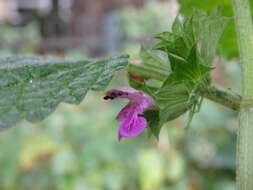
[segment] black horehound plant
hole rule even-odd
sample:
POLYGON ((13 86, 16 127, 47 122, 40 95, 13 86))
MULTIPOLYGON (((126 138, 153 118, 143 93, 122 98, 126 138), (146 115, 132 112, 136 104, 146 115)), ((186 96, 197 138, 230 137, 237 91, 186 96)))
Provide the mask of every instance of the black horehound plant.
POLYGON ((128 55, 123 55, 95 61, 79 60, 65 60, 57 58, 50 58, 30 56, 12 56, 0 58, 0 129, 11 127, 23 119, 33 122, 41 121, 54 111, 60 102, 79 104, 89 90, 104 90, 116 72, 126 67, 130 75, 129 80, 131 88, 122 88, 111 90, 106 93, 105 99, 126 98, 130 100, 129 104, 119 113, 117 120, 122 121, 119 131, 119 139, 136 136, 143 132, 147 126, 153 135, 157 137, 163 124, 176 118, 187 112, 189 116, 186 127, 189 125, 195 113, 199 111, 204 98, 206 98, 223 105, 239 113, 239 121, 237 151, 237 184, 238 190, 253 190, 253 153, 252 149, 253 145, 253 35, 253 28, 248 0, 233 0, 234 11, 236 24, 242 69, 243 93, 239 95, 226 90, 215 87, 209 74, 215 68, 211 65, 216 52, 216 47, 226 24, 231 19, 220 15, 219 10, 209 14, 199 11, 195 11, 192 17, 181 20, 177 17, 173 24, 171 32, 164 32, 154 36, 159 42, 153 46, 152 50, 141 49, 140 56, 143 61, 139 64, 128 64, 128 55), (165 57, 155 54, 154 50, 162 52, 165 57))
POLYGON ((142 62, 139 64, 130 64, 128 67, 130 84, 133 88, 141 90, 153 97, 155 99, 159 109, 157 110, 149 110, 144 113, 148 119, 151 132, 157 137, 163 124, 178 117, 187 112, 189 117, 186 127, 188 127, 195 113, 199 111, 204 98, 206 98, 221 104, 235 111, 239 111, 241 103, 241 96, 216 87, 212 82, 210 74, 215 68, 212 65, 212 60, 216 54, 216 47, 220 37, 229 19, 230 18, 221 16, 218 10, 216 10, 210 14, 200 11, 195 11, 192 17, 187 18, 182 21, 177 17, 173 23, 171 32, 163 32, 154 37, 159 40, 152 48, 152 50, 148 50, 142 47, 140 51, 140 55, 142 62), (138 76, 143 81, 138 80, 130 76, 138 76), (164 56, 156 54, 157 50, 162 52, 164 56), (149 80, 153 80, 153 85, 150 84, 149 80), (155 84, 154 80, 158 81, 155 84))
POLYGON ((253 123, 253 30, 252 21, 249 4, 248 0, 233 0, 235 18, 242 71, 242 75, 243 91, 242 95, 238 95, 228 90, 217 88, 213 83, 209 72, 216 68, 212 67, 212 60, 215 55, 217 43, 229 18, 221 16, 217 10, 209 15, 199 11, 195 11, 192 17, 186 18, 181 22, 179 18, 176 18, 173 24, 171 32, 164 32, 154 36, 160 41, 152 47, 152 50, 141 49, 140 54, 142 62, 139 64, 131 64, 127 67, 130 74, 129 80, 132 87, 143 91, 154 98, 159 108, 158 110, 147 110, 144 114, 148 122, 151 133, 157 137, 163 124, 168 121, 172 120, 187 112, 188 112, 188 121, 186 127, 189 125, 195 113, 199 111, 204 98, 211 100, 239 113, 239 123, 237 143, 237 161, 236 165, 237 179, 237 190, 253 190, 253 123), (160 50, 168 59, 158 56, 154 50, 160 50), (153 81, 151 86, 150 79, 153 81))

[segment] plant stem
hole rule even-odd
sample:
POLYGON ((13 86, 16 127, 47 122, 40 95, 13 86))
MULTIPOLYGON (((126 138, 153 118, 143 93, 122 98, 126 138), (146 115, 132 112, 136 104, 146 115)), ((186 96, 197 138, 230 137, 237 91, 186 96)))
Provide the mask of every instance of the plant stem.
MULTIPOLYGON (((233 0, 233 8, 235 17, 238 41, 240 56, 240 60, 242 65, 243 101, 249 99, 253 99, 253 29, 249 3, 248 0, 233 0)), ((239 126, 237 140, 237 160, 236 164, 237 180, 237 190, 249 190, 253 189, 253 148, 253 110, 248 106, 242 106, 241 109, 239 119, 239 126)))
POLYGON ((235 111, 239 111, 240 110, 241 102, 241 96, 239 95, 230 93, 224 90, 219 89, 215 87, 209 87, 206 89, 201 89, 199 90, 201 95, 206 98, 222 105, 231 109, 235 111))

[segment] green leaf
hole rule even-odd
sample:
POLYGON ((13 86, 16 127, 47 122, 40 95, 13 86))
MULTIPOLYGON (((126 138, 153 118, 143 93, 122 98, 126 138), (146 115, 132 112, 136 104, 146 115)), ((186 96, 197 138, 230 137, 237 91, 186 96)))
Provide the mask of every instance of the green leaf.
POLYGON ((131 87, 136 89, 139 90, 140 90, 151 96, 153 96, 156 92, 157 90, 158 92, 158 88, 149 86, 144 83, 139 82, 135 80, 130 77, 128 77, 129 79, 129 83, 131 87))
POLYGON ((189 49, 190 49, 195 45, 196 41, 194 34, 193 27, 193 18, 191 17, 187 18, 186 18, 183 24, 183 31, 184 29, 183 37, 186 44, 189 49))
POLYGON ((152 78, 157 80, 162 81, 166 78, 169 73, 168 71, 164 70, 158 70, 149 66, 141 64, 132 64, 134 63, 130 64, 129 65, 127 68, 128 72, 134 75, 141 76, 141 78, 145 79, 152 78))
POLYGON ((116 71, 123 69, 128 64, 127 55, 124 55, 96 61, 86 61, 82 60, 78 61, 74 60, 67 60, 56 58, 33 57, 27 56, 15 56, 0 58, 0 128, 6 128, 13 125, 22 119, 25 119, 32 122, 37 122, 42 120, 55 110, 59 103, 64 102, 74 104, 80 103, 89 90, 102 90, 107 86, 116 71))
POLYGON ((200 50, 201 56, 204 60, 207 65, 211 63, 212 60, 216 53, 216 50, 218 42, 224 30, 226 25, 230 19, 231 18, 227 17, 221 16, 219 11, 218 10, 213 12, 213 13, 209 15, 205 15, 203 11, 195 11, 194 16, 194 32, 196 40, 199 41, 200 45, 200 50))
POLYGON ((162 86, 161 90, 162 89, 165 87, 171 86, 179 83, 178 82, 177 80, 176 82, 175 73, 171 73, 163 83, 162 86))
POLYGON ((186 60, 183 60, 174 56, 170 55, 169 58, 171 63, 171 67, 173 72, 175 76, 175 80, 179 82, 182 81, 191 81, 195 83, 199 83, 212 69, 211 67, 201 64, 199 61, 196 50, 196 49, 195 45, 191 50, 186 60))
POLYGON ((178 35, 182 36, 183 31, 183 27, 180 21, 179 16, 177 16, 174 21, 172 27, 172 32, 178 35))
POLYGON ((161 126, 159 122, 159 110, 148 110, 146 111, 145 111, 143 116, 147 119, 148 123, 148 126, 151 131, 151 132, 157 139, 159 138, 159 134, 161 129, 161 126))
POLYGON ((143 47, 141 47, 140 54, 140 56, 142 60, 142 64, 148 66, 149 66, 162 71, 170 71, 169 64, 169 63, 164 60, 154 53, 148 50, 143 47))
POLYGON ((184 98, 186 99, 177 99, 177 101, 170 102, 170 103, 166 105, 163 109, 160 110, 159 119, 160 117, 160 123, 161 125, 166 122, 173 120, 185 113, 188 109, 189 110, 191 105, 189 105, 188 100, 188 98, 184 98))
MULTIPOLYGON (((232 3, 227 0, 206 0, 202 1, 194 0, 179 0, 180 8, 180 12, 183 16, 188 17, 186 16, 192 15, 192 13, 195 7, 196 8, 205 11, 211 12, 212 11, 217 7, 222 7, 221 11, 222 15, 229 17, 233 17, 232 3)), ((218 47, 219 53, 225 55, 226 57, 233 58, 238 57, 238 49, 237 45, 235 28, 233 18, 228 24, 226 28, 225 29, 218 47)), ((250 0, 249 2, 253 2, 253 1, 250 0)), ((252 12, 252 17, 253 15, 253 10, 252 12)))
POLYGON ((211 71, 212 71, 213 68, 209 66, 202 64, 201 63, 199 59, 198 58, 199 56, 197 54, 197 50, 195 46, 193 46, 191 50, 187 59, 188 64, 191 65, 193 71, 194 69, 195 73, 195 78, 198 79, 202 79, 211 71))
POLYGON ((164 41, 168 41, 173 42, 179 37, 180 37, 180 35, 169 32, 162 32, 160 33, 155 35, 154 38, 164 41))
MULTIPOLYGON (((165 86, 165 85, 161 88, 159 90, 156 94, 156 99, 158 104, 160 108, 162 108, 170 104, 178 101, 179 100, 187 100, 189 96, 189 93, 187 87, 182 83, 176 83, 178 84, 174 84, 165 86)), ((165 82, 166 84, 166 81, 165 82)))
POLYGON ((160 50, 165 52, 168 54, 173 54, 183 58, 185 58, 188 56, 189 50, 183 38, 183 37, 173 34, 169 32, 164 32, 155 36, 156 38, 161 40, 162 41, 158 43, 153 46, 153 49, 156 50, 160 50))

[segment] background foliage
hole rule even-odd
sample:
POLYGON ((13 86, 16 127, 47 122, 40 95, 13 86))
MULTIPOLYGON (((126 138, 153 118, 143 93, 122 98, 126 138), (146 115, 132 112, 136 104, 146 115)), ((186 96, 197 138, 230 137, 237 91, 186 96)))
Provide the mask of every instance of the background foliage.
MULTIPOLYGON (((226 16, 233 17, 233 13, 232 6, 231 2, 228 0, 206 0, 202 1, 194 0, 179 0, 180 6, 181 4, 180 12, 184 15, 191 15, 192 12, 195 8, 207 11, 211 11, 215 8, 220 7, 221 9, 222 15, 226 16)), ((235 24, 233 19, 231 19, 223 34, 219 47, 219 52, 220 54, 225 56, 228 58, 234 58, 238 56, 238 50, 237 46, 235 28, 235 24)), ((252 9, 253 7, 253 2, 251 1, 250 1, 252 9)))

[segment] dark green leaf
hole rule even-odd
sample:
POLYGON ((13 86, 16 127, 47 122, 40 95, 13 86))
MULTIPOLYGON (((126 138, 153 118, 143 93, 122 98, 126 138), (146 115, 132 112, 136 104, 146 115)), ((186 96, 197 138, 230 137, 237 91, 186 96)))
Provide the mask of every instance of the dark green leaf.
POLYGON ((77 104, 81 102, 85 95, 89 90, 103 90, 108 84, 116 71, 124 68, 128 63, 126 54, 121 56, 95 61, 87 61, 65 60, 57 58, 32 57, 28 56, 14 56, 2 58, 0 60, 0 128, 6 128, 11 126, 22 119, 27 119, 28 121, 37 122, 42 120, 55 110, 57 106, 60 102, 65 102, 73 104, 77 104))
POLYGON ((169 58, 171 63, 171 67, 173 72, 175 76, 175 80, 179 82, 180 81, 191 81, 195 83, 199 83, 212 69, 211 67, 201 64, 200 65, 197 55, 196 48, 194 45, 191 50, 189 55, 187 58, 187 60, 183 60, 174 56, 170 55, 169 58))
POLYGON ((161 129, 161 126, 159 122, 159 111, 157 110, 149 110, 145 111, 145 112, 143 116, 147 119, 148 123, 148 127, 150 128, 151 132, 157 139, 159 138, 159 134, 161 129))
POLYGON ((191 50, 187 59, 188 65, 189 63, 192 67, 192 71, 193 70, 195 71, 195 75, 197 79, 201 79, 207 75, 207 73, 209 73, 213 68, 206 65, 201 64, 199 59, 198 58, 197 51, 195 50, 197 50, 195 46, 193 46, 191 50))

